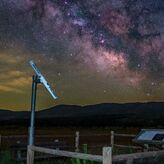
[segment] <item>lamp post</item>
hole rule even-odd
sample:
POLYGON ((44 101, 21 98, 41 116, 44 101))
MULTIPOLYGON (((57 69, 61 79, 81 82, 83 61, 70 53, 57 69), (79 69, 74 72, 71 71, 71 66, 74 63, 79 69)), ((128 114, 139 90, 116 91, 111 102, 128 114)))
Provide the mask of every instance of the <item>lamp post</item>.
POLYGON ((31 105, 31 112, 30 125, 28 133, 28 145, 34 145, 34 134, 35 126, 34 128, 35 122, 35 112, 36 102, 37 88, 37 84, 41 83, 41 84, 45 85, 44 86, 50 94, 51 95, 53 99, 57 99, 57 97, 55 93, 47 81, 38 68, 33 61, 31 61, 29 62, 31 66, 36 74, 32 76, 32 88, 31 105))

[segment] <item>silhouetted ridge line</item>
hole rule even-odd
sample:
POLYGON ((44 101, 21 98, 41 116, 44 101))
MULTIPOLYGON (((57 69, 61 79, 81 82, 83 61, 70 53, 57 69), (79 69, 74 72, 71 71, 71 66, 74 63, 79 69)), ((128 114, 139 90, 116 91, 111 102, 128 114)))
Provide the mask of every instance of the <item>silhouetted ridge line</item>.
MULTIPOLYGON (((43 125, 48 126, 164 126, 164 102, 150 102, 148 103, 124 103, 126 104, 106 103, 86 106, 68 105, 60 105, 43 110, 36 113, 36 122, 37 126, 43 125)), ((3 125, 11 124, 22 125, 29 125, 30 112, 16 112, 8 110, 0 110, 0 124, 3 125)))

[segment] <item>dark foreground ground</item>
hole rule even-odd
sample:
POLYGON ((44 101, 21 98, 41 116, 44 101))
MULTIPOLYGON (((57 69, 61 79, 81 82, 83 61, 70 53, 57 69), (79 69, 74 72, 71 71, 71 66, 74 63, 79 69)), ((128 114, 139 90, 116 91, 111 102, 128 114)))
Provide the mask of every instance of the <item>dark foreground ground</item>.
MULTIPOLYGON (((112 129, 115 133, 132 134, 138 134, 142 128, 164 128, 164 103, 129 103, 127 104, 102 104, 80 107, 82 106, 75 106, 61 105, 37 112, 36 116, 35 133, 35 141, 36 145, 44 145, 44 147, 53 146, 57 140, 62 145, 61 149, 75 151, 75 135, 76 131, 80 131, 80 151, 83 152, 83 145, 87 143, 88 149, 88 153, 95 154, 102 154, 102 147, 110 145, 110 133, 112 129)), ((30 112, 16 112, 5 110, 0 110, 0 133, 1 137, 0 154, 0 164, 6 164, 10 163, 15 164, 15 161, 13 161, 13 151, 16 151, 12 148, 18 145, 22 148, 23 146, 26 150, 27 145, 28 133, 28 128, 30 120, 30 112)), ((38 161, 35 163, 42 164, 49 164, 54 163, 58 164, 62 163, 69 164, 94 164, 90 162, 81 161, 81 163, 75 160, 71 160, 67 158, 58 159, 42 161, 38 161)), ((164 164, 164 157, 157 157, 142 160, 138 160, 134 161, 134 164, 164 164)), ((137 146, 132 142, 132 138, 123 138, 115 137, 115 144, 133 145, 137 146)), ((116 149, 113 150, 113 154, 123 154, 132 153, 136 151, 129 149, 116 149)), ((24 157, 26 157, 26 151, 24 151, 24 157)))
MULTIPOLYGON (((38 126, 40 127, 36 127, 36 136, 40 136, 35 138, 35 143, 39 145, 42 144, 52 145, 56 141, 54 140, 59 140, 62 144, 66 146, 67 147, 63 147, 63 149, 74 151, 75 149, 75 132, 78 131, 80 132, 80 151, 83 152, 83 145, 86 144, 88 145, 88 153, 95 154, 102 154, 102 147, 105 146, 109 146, 110 144, 110 132, 112 129, 115 133, 136 134, 140 131, 140 128, 134 127, 57 127, 49 126, 51 127, 43 126, 38 126)), ((20 163, 18 162, 13 161, 13 151, 12 146, 17 144, 18 142, 26 147, 27 143, 27 134, 28 128, 25 126, 14 126, 16 125, 11 126, 7 125, 9 126, 0 126, 0 133, 2 137, 1 143, 1 147, 0 164, 6 164, 10 163, 15 164, 20 163), (24 137, 15 137, 13 136, 18 136, 16 135, 24 135, 24 137), (9 136, 9 138, 3 138, 3 136, 9 136)), ((81 161, 81 163, 79 163, 75 160, 73 160, 66 158, 60 158, 53 160, 49 159, 45 161, 44 160, 40 161, 36 161, 36 164, 65 164, 82 164, 86 162, 81 161)), ((164 164, 164 158, 162 157, 158 157, 156 158, 151 158, 142 160, 138 160, 134 161, 134 164, 164 164)), ((121 138, 119 137, 114 139, 116 144, 133 145, 132 138, 121 138)), ((134 151, 130 149, 118 149, 114 148, 114 154, 119 154, 132 153, 136 151, 134 151)), ((89 162, 85 164, 100 164, 98 163, 93 163, 89 162)), ((117 164, 123 164, 126 162, 121 162, 117 164)), ((26 152, 24 152, 24 157, 26 156, 26 152)))

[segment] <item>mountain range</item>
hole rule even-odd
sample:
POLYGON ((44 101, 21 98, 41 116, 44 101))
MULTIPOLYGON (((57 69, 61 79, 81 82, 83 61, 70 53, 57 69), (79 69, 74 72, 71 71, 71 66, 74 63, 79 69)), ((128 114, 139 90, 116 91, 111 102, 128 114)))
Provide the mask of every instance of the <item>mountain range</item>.
MULTIPOLYGON (((127 103, 123 104, 109 103, 100 104, 84 106, 68 105, 60 105, 39 111, 36 112, 36 126, 149 126, 153 127, 160 126, 164 127, 164 102, 151 102, 147 103, 127 103)), ((4 110, 0 110, 0 125, 23 125, 28 126, 30 119, 30 112, 26 111, 22 111, 20 112, 16 111, 4 110)))

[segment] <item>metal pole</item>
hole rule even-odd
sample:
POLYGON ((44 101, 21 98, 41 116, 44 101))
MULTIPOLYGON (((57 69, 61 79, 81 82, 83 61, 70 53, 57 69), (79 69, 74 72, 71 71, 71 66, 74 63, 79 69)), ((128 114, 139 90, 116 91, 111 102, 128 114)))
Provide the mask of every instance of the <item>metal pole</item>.
POLYGON ((31 114, 30 123, 29 132, 28 141, 28 145, 33 145, 34 143, 34 132, 35 116, 35 112, 36 100, 37 84, 38 82, 39 84, 39 77, 37 75, 33 75, 32 80, 33 80, 32 83, 32 90, 31 105, 31 114))

